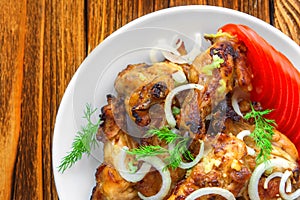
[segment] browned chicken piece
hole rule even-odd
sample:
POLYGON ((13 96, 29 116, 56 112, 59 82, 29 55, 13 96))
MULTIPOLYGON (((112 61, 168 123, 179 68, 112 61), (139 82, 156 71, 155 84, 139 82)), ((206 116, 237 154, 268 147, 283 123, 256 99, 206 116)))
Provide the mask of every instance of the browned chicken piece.
MULTIPOLYGON (((126 146, 130 148, 135 148, 138 144, 126 133, 121 129, 119 125, 125 126, 126 122, 126 119, 121 119, 120 115, 124 116, 124 107, 117 98, 109 95, 107 97, 108 104, 102 108, 102 112, 101 117, 103 121, 98 131, 97 138, 103 142, 104 142, 104 163, 97 168, 96 179, 96 185, 93 190, 92 198, 93 200, 100 199, 110 200, 117 199, 139 199, 137 195, 138 191, 146 196, 150 196, 155 194, 159 191, 161 186, 159 180, 161 180, 160 174, 154 169, 151 170, 142 181, 135 183, 131 183, 124 180, 120 175, 116 169, 116 166, 118 162, 118 155, 120 152, 121 147, 126 146), (117 114, 119 118, 115 118, 117 114), (115 123, 117 119, 119 122, 115 123), (154 185, 151 187, 148 185, 154 185)), ((174 170, 170 170, 170 172, 172 183, 173 188, 177 182, 183 178, 185 174, 185 170, 179 169, 174 170)))
POLYGON ((162 76, 145 85, 140 88, 139 88, 134 92, 132 94, 129 98, 126 98, 125 103, 127 110, 127 111, 130 115, 133 121, 139 126, 147 126, 151 121, 151 117, 149 111, 150 107, 154 105, 163 103, 166 97, 170 90, 174 89, 174 82, 171 78, 167 78, 170 76, 162 76))
MULTIPOLYGON (((140 192, 145 196, 152 196, 154 195, 160 190, 162 181, 159 172, 154 170, 155 171, 150 171, 144 178, 144 179, 136 184, 136 189, 140 192)), ((163 199, 168 199, 168 196, 171 195, 171 192, 174 187, 175 189, 175 187, 177 183, 178 182, 184 178, 185 174, 186 171, 182 169, 178 168, 174 169, 176 170, 169 169, 170 171, 171 179, 172 181, 171 188, 168 195, 163 199)))
POLYGON ((176 118, 179 130, 183 133, 187 131, 188 132, 190 137, 196 139, 200 139, 205 136, 206 131, 205 122, 205 117, 202 110, 206 108, 201 107, 202 100, 203 94, 201 91, 197 90, 191 90, 186 93, 185 94, 185 99, 182 104, 181 106, 180 115, 176 118))
POLYGON ((226 35, 222 35, 218 37, 212 37, 208 36, 204 37, 212 42, 212 46, 208 50, 211 56, 217 55, 225 61, 222 65, 221 63, 220 71, 222 79, 226 82, 226 86, 229 87, 229 92, 233 86, 238 86, 244 90, 249 92, 253 89, 252 86, 251 81, 253 77, 252 70, 251 72, 251 67, 247 65, 246 51, 246 47, 239 41, 237 37, 234 37, 226 35))
POLYGON ((151 82, 155 79, 160 78, 158 77, 168 75, 170 76, 177 71, 183 69, 178 65, 173 63, 167 62, 159 62, 161 63, 156 63, 150 66, 146 64, 144 64, 128 65, 127 68, 120 72, 117 77, 115 81, 115 88, 117 92, 120 96, 124 96, 127 97, 132 95, 132 92, 151 82))
MULTIPOLYGON (((219 187, 224 188, 228 190, 233 193, 236 197, 240 196, 246 188, 247 183, 251 176, 251 172, 244 160, 247 154, 245 143, 238 139, 232 135, 220 134, 212 143, 212 148, 202 160, 194 167, 192 169, 187 178, 181 182, 179 182, 169 198, 169 200, 179 200, 184 199, 191 193, 196 190, 200 188, 207 187, 219 187)), ((201 197, 201 199, 211 199, 213 195, 205 197, 201 197)), ((219 196, 215 195, 213 199, 223 199, 219 196)))
POLYGON ((299 156, 298 157, 298 152, 294 144, 283 134, 276 130, 275 129, 274 134, 272 140, 273 149, 272 153, 273 155, 277 155, 283 157, 292 162, 298 162, 299 156))
POLYGON ((135 200, 139 199, 137 192, 134 188, 132 183, 125 181, 119 174, 117 170, 113 167, 109 165, 102 164, 97 170, 96 175, 96 180, 97 184, 94 188, 92 193, 91 200, 118 200, 122 199, 127 200, 135 200))
POLYGON ((114 109, 118 110, 118 114, 124 117, 125 110, 120 103, 114 96, 108 95, 107 98, 108 104, 102 108, 102 113, 101 118, 103 122, 100 126, 96 137, 104 143, 104 163, 97 168, 96 177, 96 185, 93 190, 93 193, 91 199, 96 200, 102 200, 133 199, 138 199, 137 192, 134 187, 135 183, 130 183, 123 179, 115 168, 117 164, 118 155, 120 152, 121 147, 126 146, 130 148, 134 148, 137 147, 137 143, 133 141, 131 137, 121 129, 119 125, 124 126, 124 121, 121 116, 116 116, 113 111, 114 109))
POLYGON ((125 110, 124 105, 122 99, 119 98, 119 99, 111 95, 107 95, 107 102, 109 103, 101 108, 101 115, 100 117, 102 121, 98 130, 97 136, 97 140, 105 142, 107 139, 109 140, 113 139, 119 132, 120 131, 125 129, 126 130, 125 110))
POLYGON ((178 71, 182 71, 182 69, 179 65, 165 61, 165 62, 156 63, 150 66, 143 64, 134 65, 130 65, 124 70, 119 74, 115 82, 115 88, 119 95, 125 97, 125 105, 127 112, 129 116, 137 125, 142 126, 147 126, 151 122, 151 118, 149 114, 149 110, 151 106, 162 103, 166 97, 169 92, 175 87, 175 82, 171 75, 178 71))
POLYGON ((181 116, 177 116, 177 124, 181 124, 179 128, 183 128, 189 131, 190 135, 194 135, 193 138, 199 139, 207 132, 207 128, 209 129, 208 134, 216 134, 224 131, 226 116, 228 112, 232 118, 239 118, 231 108, 231 114, 227 109, 227 103, 226 102, 232 91, 234 87, 238 87, 247 92, 251 91, 252 87, 251 83, 252 75, 250 68, 246 63, 245 47, 236 39, 238 38, 222 36, 223 37, 212 38, 206 37, 211 40, 212 44, 205 52, 196 57, 196 58, 191 66, 184 66, 183 68, 188 77, 188 81, 192 83, 197 83, 204 86, 204 90, 200 92, 198 91, 191 92, 187 94, 185 99, 181 105, 181 116), (215 55, 224 60, 224 61, 219 68, 212 69, 212 74, 210 75, 203 72, 204 68, 212 63, 215 55), (205 121, 209 114, 212 122, 209 127, 205 127, 206 121, 205 121))

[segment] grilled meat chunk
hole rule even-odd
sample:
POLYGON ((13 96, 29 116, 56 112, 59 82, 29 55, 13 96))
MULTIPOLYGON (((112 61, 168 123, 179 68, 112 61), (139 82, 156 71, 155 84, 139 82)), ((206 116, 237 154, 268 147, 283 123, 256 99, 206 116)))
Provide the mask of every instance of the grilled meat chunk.
POLYGON ((172 90, 175 86, 172 74, 183 69, 178 65, 173 63, 167 62, 163 62, 159 63, 156 63, 150 66, 143 64, 134 65, 130 65, 124 70, 119 74, 115 82, 115 88, 120 96, 124 96, 126 109, 129 116, 137 125, 142 126, 146 126, 150 123, 151 119, 149 112, 149 108, 153 105, 161 103, 166 97, 170 90, 172 90))
POLYGON ((98 130, 97 136, 98 140, 101 140, 104 144, 104 160, 103 164, 98 167, 96 174, 96 186, 94 187, 91 199, 95 200, 98 199, 102 200, 133 199, 138 199, 137 192, 134 187, 133 183, 128 182, 122 178, 116 169, 120 149, 124 146, 131 148, 137 147, 137 143, 126 133, 122 130, 120 126, 125 126, 125 111, 122 105, 119 100, 111 95, 108 95, 107 98, 108 104, 104 106, 101 110, 102 111, 101 118, 103 121, 98 130), (114 114, 114 110, 118 110, 118 115, 114 114))
MULTIPOLYGON (((233 193, 236 197, 240 196, 245 189, 246 184, 250 178, 251 172, 244 160, 247 154, 245 143, 238 139, 232 135, 220 134, 216 139, 212 139, 212 148, 202 160, 194 167, 192 169, 188 177, 177 185, 169 199, 170 200, 184 199, 187 196, 194 191, 200 188, 207 187, 219 187, 227 189, 233 193)), ((215 195, 214 198, 219 200, 219 196, 215 195)), ((206 198, 210 199, 212 196, 206 198)), ((205 200, 205 197, 201 198, 205 200)))
POLYGON ((102 164, 97 170, 96 175, 96 181, 97 183, 93 190, 91 198, 91 200, 118 200, 122 199, 127 200, 135 200, 139 199, 137 192, 134 188, 134 184, 126 181, 120 176, 117 170, 113 167, 109 165, 102 164))

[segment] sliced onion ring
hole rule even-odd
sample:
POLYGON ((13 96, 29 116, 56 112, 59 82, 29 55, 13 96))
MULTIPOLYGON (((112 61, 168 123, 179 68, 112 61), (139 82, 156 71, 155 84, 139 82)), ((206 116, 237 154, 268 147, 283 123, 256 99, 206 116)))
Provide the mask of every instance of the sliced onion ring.
POLYGON ((234 195, 229 191, 225 189, 217 187, 207 187, 205 188, 201 188, 193 192, 184 199, 187 200, 193 200, 202 196, 212 194, 217 194, 222 196, 228 200, 234 200, 236 199, 234 195))
POLYGON ((273 179, 277 177, 280 177, 281 178, 283 174, 282 172, 275 172, 273 173, 266 178, 264 184, 264 189, 268 189, 268 183, 273 179))
POLYGON ((185 64, 189 62, 180 55, 175 54, 167 51, 162 51, 163 56, 168 60, 174 63, 181 64, 185 64))
POLYGON ((254 200, 259 199, 260 199, 258 191, 258 187, 259 181, 264 172, 269 169, 273 167, 280 167, 286 169, 288 169, 292 167, 293 165, 294 164, 285 159, 278 157, 277 158, 271 159, 266 162, 262 163, 256 167, 252 174, 252 175, 249 182, 248 189, 249 198, 254 200))
POLYGON ((204 154, 204 142, 201 140, 199 140, 201 146, 200 147, 199 153, 198 154, 193 161, 192 161, 188 163, 182 162, 180 163, 179 167, 183 169, 187 169, 191 168, 197 164, 202 158, 204 154))
MULTIPOLYGON (((264 184, 264 189, 268 189, 268 184, 270 181, 271 180, 276 177, 280 177, 280 179, 283 175, 283 173, 281 172, 275 172, 273 173, 266 178, 264 184)), ((286 190, 286 192, 291 192, 292 188, 291 180, 289 178, 286 183, 287 183, 286 190)))
POLYGON ((283 199, 298 199, 296 198, 300 197, 300 189, 298 189, 294 192, 289 194, 286 193, 285 188, 286 183, 289 178, 292 174, 292 172, 288 170, 286 170, 283 174, 280 182, 279 191, 280 194, 283 199))
POLYGON ((170 189, 171 185, 171 178, 169 170, 165 169, 164 169, 166 165, 161 159, 156 156, 147 156, 149 157, 145 157, 138 159, 140 160, 150 164, 159 171, 160 174, 162 179, 162 182, 160 190, 158 193, 152 196, 147 197, 142 194, 139 192, 138 191, 138 195, 141 199, 148 200, 152 200, 163 199, 168 193, 170 189))
POLYGON ((190 83, 192 84, 188 84, 182 85, 177 87, 172 90, 171 91, 167 96, 165 101, 164 110, 165 111, 166 119, 170 127, 174 128, 176 125, 176 121, 172 113, 172 107, 171 109, 172 103, 172 101, 175 95, 184 90, 193 89, 203 90, 204 87, 202 85, 198 84, 194 84, 190 83))
POLYGON ((244 98, 248 99, 249 98, 249 94, 245 92, 240 88, 239 87, 235 87, 233 91, 232 100, 231 99, 232 106, 234 110, 237 114, 243 118, 243 115, 240 110, 239 104, 238 104, 241 99, 246 99, 244 98))
MULTIPOLYGON (((240 132, 239 132, 236 137, 241 140, 244 141, 244 137, 246 136, 250 136, 251 132, 248 130, 244 130, 240 132)), ((254 149, 246 145, 248 155, 253 156, 254 156, 256 152, 255 151, 254 149)))
POLYGON ((152 166, 147 163, 143 163, 139 170, 134 173, 131 173, 127 168, 125 162, 126 157, 127 153, 126 152, 129 148, 125 146, 124 146, 120 151, 118 163, 117 169, 122 178, 129 182, 136 182, 141 181, 150 170, 152 166))

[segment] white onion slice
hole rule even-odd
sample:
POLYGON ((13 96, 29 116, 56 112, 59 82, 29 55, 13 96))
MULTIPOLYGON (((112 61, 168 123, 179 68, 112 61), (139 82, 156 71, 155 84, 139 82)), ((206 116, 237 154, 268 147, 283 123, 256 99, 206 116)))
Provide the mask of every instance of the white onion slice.
POLYGON ((243 115, 240 110, 237 98, 233 95, 235 94, 233 94, 232 99, 232 106, 234 110, 239 116, 243 117, 243 115))
MULTIPOLYGON (((268 184, 270 181, 271 180, 276 177, 280 177, 280 179, 283 175, 283 173, 281 172, 275 172, 273 173, 267 177, 264 183, 264 189, 268 189, 268 184)), ((286 183, 287 184, 286 188, 286 192, 291 192, 292 188, 291 180, 289 178, 286 183)))
POLYGON ((171 178, 169 170, 165 169, 164 169, 166 165, 165 164, 161 159, 156 156, 148 156, 150 157, 145 157, 138 159, 140 160, 150 164, 159 171, 160 174, 162 179, 162 185, 159 192, 156 194, 152 196, 147 197, 142 194, 139 192, 138 191, 138 195, 141 199, 148 200, 152 200, 163 199, 168 193, 170 189, 171 185, 171 178))
POLYGON ((221 196, 222 196, 228 200, 234 200, 236 199, 234 195, 229 191, 225 189, 217 187, 208 187, 204 188, 201 188, 193 192, 184 199, 187 200, 193 200, 202 196, 212 194, 217 194, 221 196))
MULTIPOLYGON (((190 51, 185 55, 180 55, 180 53, 178 51, 183 42, 183 40, 179 39, 177 44, 176 45, 175 50, 174 48, 170 46, 167 48, 165 48, 170 50, 168 50, 162 51, 163 56, 168 60, 174 63, 181 64, 187 64, 185 63, 191 64, 194 60, 201 52, 200 47, 201 47, 202 39, 201 34, 196 34, 196 37, 192 50, 190 51)), ((165 47, 168 45, 164 45, 161 47, 165 47)))
POLYGON ((183 71, 179 70, 178 71, 172 74, 172 78, 174 79, 176 83, 180 84, 185 83, 187 79, 186 78, 186 77, 183 71))
POLYGON ((275 172, 273 173, 266 178, 264 184, 264 189, 268 189, 268 183, 274 178, 278 177, 282 177, 283 173, 281 172, 275 172))
POLYGON ((298 189, 294 192, 289 194, 286 193, 285 188, 286 183, 289 178, 292 174, 292 172, 288 170, 286 170, 283 174, 280 182, 279 191, 280 194, 283 199, 290 200, 296 199, 300 197, 300 189, 298 189))
POLYGON ((168 60, 174 63, 181 64, 185 64, 189 62, 180 55, 175 54, 171 52, 166 51, 162 51, 163 56, 168 60))
POLYGON ((239 104, 238 104, 241 99, 249 98, 249 94, 243 91, 241 88, 237 87, 235 89, 234 87, 232 98, 231 100, 232 106, 234 110, 237 114, 243 118, 243 115, 240 110, 239 104))
POLYGON ((124 146, 120 151, 118 163, 117 169, 122 178, 129 182, 137 182, 143 179, 148 172, 150 171, 151 167, 152 166, 146 163, 143 163, 139 170, 134 173, 131 173, 127 168, 125 163, 125 159, 127 154, 126 152, 128 149, 128 147, 124 146))
MULTIPOLYGON (((246 136, 250 136, 251 132, 248 130, 244 130, 240 132, 239 132, 236 137, 241 140, 244 141, 244 137, 246 136)), ((254 149, 246 145, 248 155, 253 156, 254 156, 256 152, 255 151, 254 149)))
POLYGON ((203 90, 204 87, 202 85, 198 84, 194 84, 190 83, 192 84, 187 84, 179 86, 170 91, 170 92, 167 96, 165 102, 164 109, 167 121, 170 126, 170 127, 174 128, 176 125, 176 121, 172 113, 172 107, 171 109, 172 103, 172 101, 175 95, 184 90, 193 89, 203 90))
POLYGON ((277 157, 278 158, 271 159, 266 162, 262 163, 255 168, 250 179, 248 187, 248 192, 250 199, 251 199, 255 200, 260 199, 258 191, 258 187, 259 181, 264 172, 269 169, 273 167, 280 167, 286 169, 290 168, 291 167, 293 163, 290 162, 285 159, 277 157))
POLYGON ((177 38, 176 46, 177 51, 181 46, 183 44, 183 40, 179 38, 178 40, 177 38))
POLYGON ((189 162, 190 163, 181 162, 179 166, 179 167, 183 169, 187 169, 191 168, 197 164, 202 158, 204 154, 204 143, 203 141, 199 141, 201 146, 200 147, 199 153, 198 154, 193 161, 189 162))

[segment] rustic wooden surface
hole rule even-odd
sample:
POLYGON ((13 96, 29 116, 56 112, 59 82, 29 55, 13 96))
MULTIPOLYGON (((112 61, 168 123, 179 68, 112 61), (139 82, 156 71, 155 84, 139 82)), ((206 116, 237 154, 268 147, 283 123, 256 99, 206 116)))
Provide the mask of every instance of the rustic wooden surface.
POLYGON ((255 16, 273 25, 289 36, 300 45, 300 0, 128 0, 87 0, 83 1, 71 0, 20 0, 16 1, 10 0, 0 0, 0 134, 0 199, 58 199, 53 178, 51 151, 53 132, 58 107, 67 85, 80 64, 90 51, 110 34, 117 29, 136 18, 145 14, 168 7, 192 4, 213 5, 235 9, 255 16))

